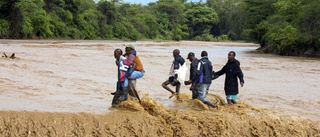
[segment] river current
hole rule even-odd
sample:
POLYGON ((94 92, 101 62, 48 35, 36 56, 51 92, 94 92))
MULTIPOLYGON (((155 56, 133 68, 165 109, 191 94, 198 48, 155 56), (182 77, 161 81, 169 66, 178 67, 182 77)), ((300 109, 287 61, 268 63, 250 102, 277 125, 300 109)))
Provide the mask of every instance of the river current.
MULTIPOLYGON (((11 111, 27 111, 21 116, 30 117, 29 113, 42 112, 39 116, 46 117, 55 115, 51 113, 91 113, 82 115, 89 117, 102 118, 105 113, 112 116, 119 110, 110 109, 113 96, 109 94, 116 89, 117 70, 113 53, 116 48, 124 49, 124 44, 134 44, 146 72, 144 77, 137 80, 137 88, 141 97, 145 99, 143 105, 137 107, 135 103, 122 104, 124 108, 129 108, 143 112, 138 116, 132 115, 133 119, 148 114, 160 116, 166 121, 175 113, 181 113, 187 111, 192 115, 210 115, 218 117, 224 112, 229 112, 233 110, 232 114, 243 114, 242 108, 255 112, 245 112, 250 116, 246 116, 247 120, 252 121, 251 115, 258 116, 266 113, 272 117, 280 117, 284 114, 286 118, 293 116, 299 119, 308 119, 320 121, 320 59, 312 58, 279 56, 271 54, 264 54, 255 50, 260 46, 250 43, 216 42, 198 42, 192 41, 170 42, 158 42, 142 41, 132 42, 110 41, 84 41, 62 40, 0 40, 0 52, 9 55, 15 53, 17 59, 0 58, 0 104, 1 116, 20 115, 21 112, 15 113, 11 111), (160 86, 166 80, 173 60, 172 51, 179 48, 182 57, 184 57, 189 68, 190 62, 186 59, 188 52, 194 52, 199 59, 201 51, 206 50, 215 71, 219 71, 227 61, 227 55, 229 51, 236 51, 236 58, 240 61, 245 81, 244 87, 239 87, 238 106, 219 106, 219 112, 214 112, 206 106, 199 105, 191 100, 191 93, 189 86, 181 85, 181 97, 169 99, 170 93, 160 86), (153 110, 159 105, 160 109, 153 110), (153 108, 151 113, 150 108, 153 108)), ((225 101, 224 84, 224 76, 213 81, 210 87, 208 98, 214 100, 215 96, 219 96, 225 101)), ((176 135, 194 135, 191 132, 176 135)), ((164 135, 175 135, 170 133, 164 130, 164 135)), ((318 128, 312 135, 320 134, 318 128)), ((135 135, 124 132, 120 135, 135 135)), ((243 134, 229 134, 231 135, 247 135, 243 134)), ((215 133, 205 135, 217 135, 215 133)), ((135 134, 139 135, 149 135, 147 134, 135 134)), ((219 132, 220 135, 227 135, 219 132)), ((67 117, 61 115, 57 117, 67 117)), ((57 133, 53 135, 61 135, 57 133)))

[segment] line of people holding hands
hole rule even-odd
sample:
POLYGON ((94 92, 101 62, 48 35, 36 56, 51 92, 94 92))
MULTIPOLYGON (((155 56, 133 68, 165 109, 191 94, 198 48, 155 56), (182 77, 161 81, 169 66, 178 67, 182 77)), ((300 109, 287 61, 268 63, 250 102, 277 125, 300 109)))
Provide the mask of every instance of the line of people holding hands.
MULTIPOLYGON (((198 99, 209 106, 213 108, 217 108, 217 106, 213 104, 205 98, 207 94, 211 84, 213 80, 226 73, 225 82, 225 86, 224 88, 228 104, 237 104, 237 94, 239 93, 238 86, 238 78, 240 81, 241 88, 244 85, 243 74, 240 68, 240 62, 235 59, 236 54, 233 50, 228 53, 228 61, 224 67, 218 72, 214 72, 213 69, 212 64, 208 58, 208 54, 205 50, 201 52, 201 59, 197 59, 194 53, 190 52, 186 58, 191 62, 190 67, 190 76, 189 80, 185 81, 187 69, 186 63, 184 59, 180 54, 180 50, 176 49, 173 52, 174 59, 171 66, 168 79, 162 83, 162 87, 167 90, 173 95, 168 98, 170 98, 175 95, 178 95, 180 91, 181 83, 183 83, 186 85, 191 85, 190 89, 192 92, 192 99, 198 99), (171 90, 168 86, 169 84, 176 87, 175 91, 171 90)), ((129 95, 133 95, 139 99, 139 97, 137 93, 133 91, 128 91, 128 86, 132 83, 135 89, 135 82, 128 82, 130 80, 135 80, 139 78, 143 77, 144 73, 143 67, 141 62, 132 44, 126 45, 126 53, 122 55, 122 50, 117 48, 114 52, 114 56, 116 59, 116 63, 118 67, 118 74, 117 91, 113 93, 114 97, 112 103, 113 106, 117 104, 121 101, 127 100, 128 92, 132 93, 129 95)))

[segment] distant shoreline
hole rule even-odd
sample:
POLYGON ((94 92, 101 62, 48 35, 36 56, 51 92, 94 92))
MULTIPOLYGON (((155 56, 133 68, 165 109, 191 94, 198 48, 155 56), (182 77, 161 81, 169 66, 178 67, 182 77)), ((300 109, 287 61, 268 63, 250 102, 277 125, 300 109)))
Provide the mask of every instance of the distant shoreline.
POLYGON ((146 42, 150 42, 169 43, 182 43, 180 44, 186 43, 190 44, 194 43, 213 44, 223 44, 229 46, 244 46, 255 47, 259 48, 259 44, 242 42, 231 42, 233 41, 227 42, 219 42, 201 41, 192 41, 188 40, 174 41, 165 41, 153 40, 155 41, 149 40, 130 41, 116 40, 66 40, 48 39, 6 39, 0 39, 0 44, 22 43, 28 43, 47 44, 53 44, 72 43, 76 42, 87 43, 93 43, 97 44, 102 43, 117 43, 122 42, 127 43, 146 42))

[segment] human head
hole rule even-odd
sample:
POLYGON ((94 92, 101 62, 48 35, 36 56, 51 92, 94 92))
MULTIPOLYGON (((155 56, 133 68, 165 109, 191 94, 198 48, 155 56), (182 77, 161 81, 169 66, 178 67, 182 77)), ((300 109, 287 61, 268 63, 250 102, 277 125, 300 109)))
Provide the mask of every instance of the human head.
POLYGON ((124 46, 126 47, 125 50, 127 52, 129 52, 135 49, 134 45, 132 44, 128 44, 124 46))
POLYGON ((235 58, 236 54, 234 51, 230 51, 228 54, 228 60, 233 60, 235 58))
POLYGON ((122 55, 122 50, 118 48, 118 50, 117 48, 114 52, 114 57, 118 60, 119 60, 121 55, 122 55))
POLYGON ((208 55, 208 53, 206 51, 202 51, 201 53, 201 57, 209 56, 208 55))
POLYGON ((195 58, 195 54, 193 52, 189 52, 188 55, 187 60, 188 58, 191 63, 195 58))
POLYGON ((176 50, 173 50, 173 57, 174 57, 180 54, 180 51, 178 49, 174 49, 176 50))

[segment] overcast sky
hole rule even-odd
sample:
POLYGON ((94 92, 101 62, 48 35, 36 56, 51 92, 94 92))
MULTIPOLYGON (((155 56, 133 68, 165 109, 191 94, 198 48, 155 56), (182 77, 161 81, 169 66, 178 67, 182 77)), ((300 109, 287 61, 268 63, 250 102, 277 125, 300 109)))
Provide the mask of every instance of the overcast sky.
MULTIPOLYGON (((158 0, 122 0, 123 2, 127 2, 133 4, 134 3, 138 4, 141 3, 143 5, 147 5, 147 3, 151 2, 155 2, 158 0)), ((193 2, 198 2, 201 0, 188 0, 188 2, 192 1, 193 2)), ((206 0, 202 0, 202 2, 206 2, 206 0)), ((93 0, 97 2, 100 0, 93 0)))

